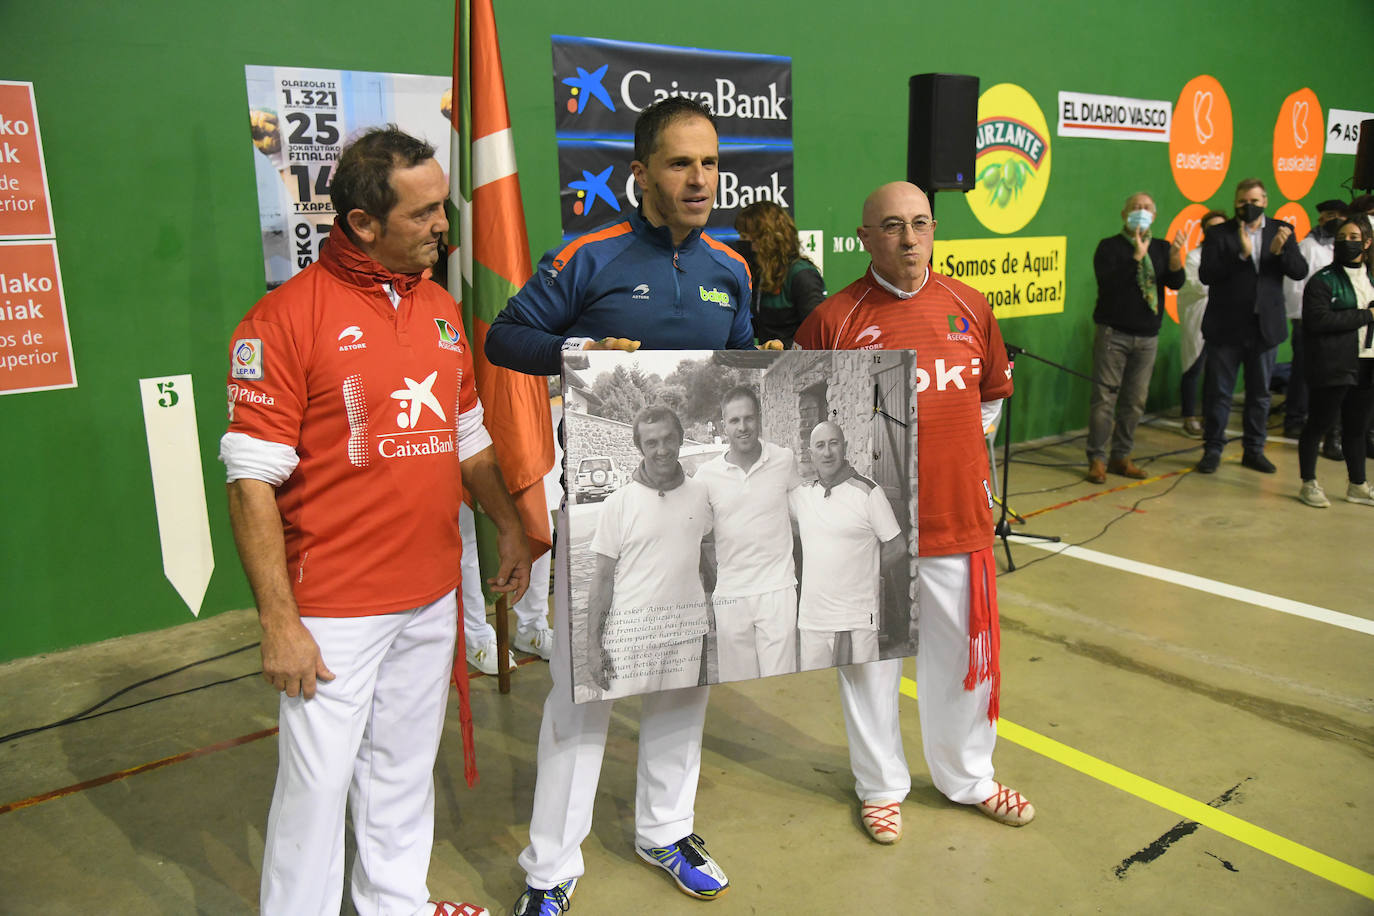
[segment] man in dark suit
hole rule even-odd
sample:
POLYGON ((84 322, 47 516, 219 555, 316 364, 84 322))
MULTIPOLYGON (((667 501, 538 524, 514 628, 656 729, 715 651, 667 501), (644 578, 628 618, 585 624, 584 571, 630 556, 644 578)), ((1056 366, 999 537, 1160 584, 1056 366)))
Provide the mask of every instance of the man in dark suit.
POLYGON ((1209 229, 1203 240, 1199 277, 1209 288, 1209 300, 1202 326, 1208 370, 1204 386, 1204 453, 1196 469, 1209 475, 1217 469, 1226 439, 1226 430, 1237 373, 1243 366, 1245 378, 1245 400, 1242 465, 1260 472, 1273 473, 1276 467, 1263 455, 1269 405, 1269 381, 1274 365, 1277 345, 1288 337, 1282 286, 1284 276, 1301 281, 1308 271, 1288 223, 1264 218, 1268 195, 1261 181, 1249 177, 1238 184, 1235 199, 1236 217, 1209 229))

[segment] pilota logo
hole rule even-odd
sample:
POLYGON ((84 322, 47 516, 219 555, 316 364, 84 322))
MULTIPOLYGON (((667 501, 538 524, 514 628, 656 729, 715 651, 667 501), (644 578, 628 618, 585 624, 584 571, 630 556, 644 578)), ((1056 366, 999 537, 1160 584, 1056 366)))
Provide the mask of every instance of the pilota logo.
POLYGON ((561 82, 570 88, 570 96, 566 104, 569 113, 582 114, 591 99, 596 99, 612 112, 616 111, 615 105, 602 82, 608 70, 608 64, 604 64, 595 70, 590 72, 580 66, 576 66, 577 76, 563 78, 561 82))
POLYGON ((1176 184, 1185 197, 1194 202, 1207 201, 1223 183, 1230 164, 1233 134, 1232 115, 1229 99, 1220 83, 1215 78, 1204 74, 1189 81, 1183 88, 1175 105, 1169 141, 1169 151, 1171 170, 1176 184))
POLYGON ((1290 200, 1299 200, 1311 191, 1320 169, 1324 150, 1321 142, 1309 142, 1316 138, 1323 138, 1322 109, 1315 93, 1309 88, 1303 88, 1289 95, 1281 106, 1275 123, 1273 139, 1273 165, 1276 182, 1282 194, 1290 200))
POLYGON ((1048 188, 1052 157, 1048 126, 1040 107, 1024 88, 1009 82, 990 87, 979 99, 975 162, 978 190, 965 196, 971 210, 985 227, 997 233, 1007 234, 1022 229, 1038 212, 1048 188))

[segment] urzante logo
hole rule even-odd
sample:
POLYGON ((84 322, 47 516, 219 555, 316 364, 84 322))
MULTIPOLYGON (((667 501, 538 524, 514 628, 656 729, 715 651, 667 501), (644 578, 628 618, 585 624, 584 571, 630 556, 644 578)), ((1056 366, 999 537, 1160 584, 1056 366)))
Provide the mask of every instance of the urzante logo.
MULTIPOLYGON (((620 204, 608 186, 614 168, 612 164, 599 173, 593 174, 586 170, 582 170, 583 179, 570 181, 568 186, 577 192, 577 199, 573 205, 573 213, 579 216, 589 212, 597 199, 603 199, 615 212, 621 212, 620 204)), ((633 175, 631 175, 629 184, 633 185, 633 175)))
POLYGON ((729 294, 714 288, 708 290, 701 286, 698 287, 701 300, 705 302, 713 302, 725 308, 729 308, 731 304, 729 294))
POLYGON ((235 339, 231 352, 231 377, 237 379, 260 379, 264 378, 263 351, 261 339, 254 338, 235 339))
POLYGON ((436 317, 435 322, 438 329, 438 347, 458 353, 463 353, 460 336, 457 331, 446 319, 436 317))
POLYGON ((632 299, 643 300, 649 300, 650 287, 646 284, 642 283, 633 288, 632 295, 632 299))

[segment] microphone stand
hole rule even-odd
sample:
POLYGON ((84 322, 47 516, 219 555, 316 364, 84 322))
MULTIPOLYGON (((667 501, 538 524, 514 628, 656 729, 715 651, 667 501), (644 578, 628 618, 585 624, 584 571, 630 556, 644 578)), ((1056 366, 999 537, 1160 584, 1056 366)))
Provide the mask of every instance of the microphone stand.
MULTIPOLYGON (((1009 474, 1011 461, 1012 415, 1015 397, 1007 397, 1004 404, 1002 481, 1001 492, 1001 513, 994 529, 995 536, 1001 538, 1008 565, 1008 573, 1016 569, 1010 550, 1009 537, 1014 533, 1024 537, 1051 542, 1061 542, 1061 537, 1022 532, 1013 532, 1008 519, 1009 514, 1015 516, 1009 505, 1009 474)), ((1015 356, 1022 355, 1045 363, 1059 370, 1092 382, 1092 377, 1032 353, 1014 344, 1004 344, 1009 362, 1014 363, 1015 356)))

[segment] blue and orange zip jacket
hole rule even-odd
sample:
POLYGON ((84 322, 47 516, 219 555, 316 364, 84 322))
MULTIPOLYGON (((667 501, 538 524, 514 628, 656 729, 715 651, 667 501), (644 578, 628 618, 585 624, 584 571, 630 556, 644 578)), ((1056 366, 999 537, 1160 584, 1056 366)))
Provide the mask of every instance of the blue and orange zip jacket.
POLYGON ((485 352, 492 363, 527 373, 548 375, 560 373, 562 342, 571 337, 603 338, 610 336, 639 340, 643 349, 749 349, 753 347, 750 301, 750 276, 743 258, 725 244, 696 229, 678 246, 673 246, 669 228, 650 226, 637 209, 628 218, 578 237, 542 256, 533 276, 496 317, 486 337, 485 352))

